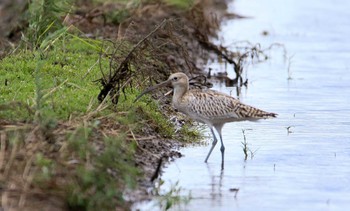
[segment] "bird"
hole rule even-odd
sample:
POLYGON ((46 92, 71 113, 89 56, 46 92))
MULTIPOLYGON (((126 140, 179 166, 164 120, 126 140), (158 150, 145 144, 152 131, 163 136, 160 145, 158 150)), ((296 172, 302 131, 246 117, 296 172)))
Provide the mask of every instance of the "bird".
POLYGON ((213 138, 212 145, 204 161, 206 164, 210 156, 218 141, 218 139, 214 133, 214 129, 217 131, 221 144, 220 150, 222 159, 221 164, 221 169, 224 170, 224 156, 225 148, 222 136, 222 129, 225 123, 248 120, 249 121, 255 121, 261 119, 273 118, 278 115, 275 113, 267 112, 251 106, 244 104, 230 95, 209 89, 204 90, 200 89, 189 89, 189 79, 186 74, 179 72, 170 75, 168 79, 143 91, 135 100, 135 102, 145 94, 150 92, 158 88, 171 85, 173 89, 172 105, 179 112, 183 113, 195 121, 206 124, 210 128, 213 138))

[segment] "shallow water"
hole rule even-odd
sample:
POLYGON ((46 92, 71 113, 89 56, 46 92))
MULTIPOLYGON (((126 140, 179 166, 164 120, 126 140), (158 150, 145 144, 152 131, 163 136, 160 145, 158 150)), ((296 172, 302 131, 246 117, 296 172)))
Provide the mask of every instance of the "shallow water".
MULTIPOLYGON (((220 41, 225 47, 242 40, 248 40, 253 43, 260 43, 264 48, 275 42, 283 44, 287 50, 287 60, 283 60, 283 52, 280 47, 270 52, 271 59, 266 62, 247 66, 245 74, 249 83, 247 88, 243 88, 239 99, 243 102, 265 110, 278 113, 278 118, 256 122, 242 122, 226 124, 223 130, 223 137, 226 148, 225 157, 225 170, 221 172, 220 167, 221 159, 220 144, 215 148, 207 165, 203 162, 211 145, 184 148, 181 152, 185 155, 170 165, 162 176, 165 191, 178 181, 183 190, 181 194, 185 196, 190 192, 193 198, 188 205, 174 206, 172 210, 341 210, 350 209, 350 72, 350 44, 349 40, 350 30, 349 1, 333 0, 318 1, 314 0, 235 0, 230 6, 230 10, 250 18, 229 21, 222 26, 220 41), (244 129, 249 148, 254 152, 254 158, 249 157, 245 162, 242 147, 243 135, 241 130, 244 129), (267 37, 262 35, 262 31, 268 31, 267 37), (232 189, 240 189, 237 193, 232 189)), ((217 85, 213 88, 237 97, 235 88, 228 88, 223 85, 217 85)), ((215 70, 225 70, 225 65, 213 63, 207 65, 215 70)), ((160 208, 147 204, 140 210, 156 210, 160 208)), ((234 76, 232 67, 226 67, 230 77, 234 76)))

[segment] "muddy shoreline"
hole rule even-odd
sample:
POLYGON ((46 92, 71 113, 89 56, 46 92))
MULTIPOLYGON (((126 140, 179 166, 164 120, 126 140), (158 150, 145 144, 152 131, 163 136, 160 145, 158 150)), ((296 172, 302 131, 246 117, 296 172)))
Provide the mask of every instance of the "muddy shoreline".
MULTIPOLYGON (((131 203, 139 202, 143 200, 149 200, 153 197, 149 190, 152 189, 154 181, 162 174, 163 168, 175 159, 181 158, 183 156, 180 152, 181 147, 187 147, 183 142, 176 140, 171 140, 159 138, 143 142, 139 142, 140 147, 138 151, 135 155, 137 165, 141 167, 145 175, 145 177, 139 181, 140 186, 139 186, 138 190, 127 193, 131 203)), ((177 52, 171 54, 165 59, 171 70, 171 72, 184 71, 189 75, 196 76, 203 74, 202 70, 207 60, 211 57, 218 57, 217 52, 213 51, 213 50, 201 45, 202 40, 198 39, 195 30, 189 30, 192 32, 188 34, 177 34, 181 38, 181 42, 186 44, 188 55, 191 59, 191 63, 189 66, 184 59, 182 55, 177 52)), ((206 19, 203 19, 203 25, 201 25, 203 32, 208 37, 200 38, 210 43, 209 39, 216 36, 216 33, 219 28, 220 22, 227 18, 233 18, 234 14, 228 14, 226 10, 227 8, 227 1, 223 0, 209 1, 202 1, 198 9, 201 11, 206 19)), ((179 11, 171 13, 168 8, 163 8, 165 12, 159 12, 160 15, 153 16, 149 14, 146 16, 154 23, 163 19, 173 18, 182 23, 184 28, 189 28, 193 27, 197 24, 189 21, 190 16, 183 12, 179 11)), ((170 105, 169 99, 164 99, 162 103, 170 105)), ((174 115, 171 110, 167 115, 174 115)), ((137 22, 140 21, 140 17, 137 17, 137 22)))

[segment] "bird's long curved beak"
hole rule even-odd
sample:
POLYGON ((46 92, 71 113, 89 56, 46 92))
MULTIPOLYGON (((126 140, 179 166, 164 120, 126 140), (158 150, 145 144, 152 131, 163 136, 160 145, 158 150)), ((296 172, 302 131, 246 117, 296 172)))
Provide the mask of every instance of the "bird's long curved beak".
POLYGON ((166 81, 160 83, 148 88, 141 93, 134 101, 135 102, 140 99, 143 95, 152 91, 158 88, 165 86, 170 85, 171 81, 170 80, 166 80, 166 81))

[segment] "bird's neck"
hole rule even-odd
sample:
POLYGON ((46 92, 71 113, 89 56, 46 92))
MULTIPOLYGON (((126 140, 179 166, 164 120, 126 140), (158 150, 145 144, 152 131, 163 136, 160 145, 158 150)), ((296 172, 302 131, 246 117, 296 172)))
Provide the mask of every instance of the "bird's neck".
POLYGON ((180 86, 174 87, 173 99, 173 103, 176 108, 181 102, 183 97, 186 93, 188 90, 188 84, 184 86, 180 86))

